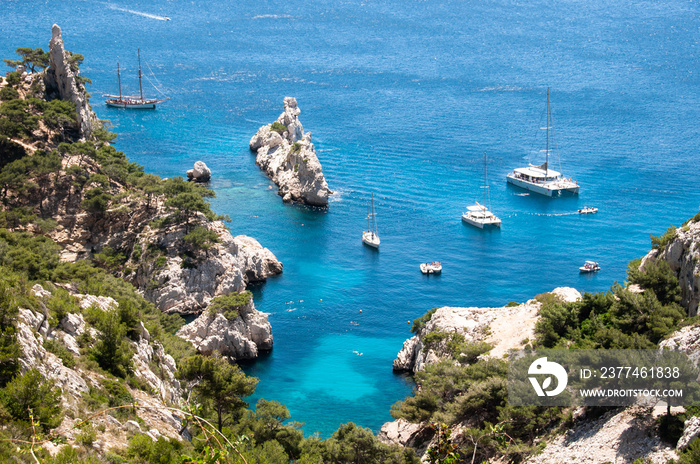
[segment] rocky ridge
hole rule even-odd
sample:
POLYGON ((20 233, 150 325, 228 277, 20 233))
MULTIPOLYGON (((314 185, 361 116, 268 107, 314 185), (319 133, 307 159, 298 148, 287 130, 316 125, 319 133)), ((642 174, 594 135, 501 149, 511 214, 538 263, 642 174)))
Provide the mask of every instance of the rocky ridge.
POLYGON ((138 261, 138 266, 133 281, 138 288, 143 289, 144 296, 151 301, 162 311, 170 313, 195 314, 202 312, 212 298, 234 292, 243 292, 248 283, 263 281, 272 275, 282 272, 283 266, 268 249, 261 246, 257 240, 243 235, 234 238, 220 220, 205 224, 207 228, 215 233, 220 242, 213 245, 194 262, 190 261, 183 255, 178 246, 186 234, 186 230, 179 226, 158 230, 147 228, 137 238, 138 247, 143 250, 150 249, 167 250, 161 255, 167 259, 161 264, 150 260, 138 261))
POLYGON ((296 99, 292 97, 284 97, 284 111, 278 118, 275 124, 270 124, 261 127, 251 139, 249 145, 251 150, 257 154, 256 162, 278 186, 278 193, 285 202, 297 201, 314 206, 326 206, 331 192, 328 187, 309 132, 305 133, 298 117, 300 113, 296 99))
POLYGON ((678 277, 681 289, 681 303, 688 311, 688 316, 696 316, 698 312, 698 306, 700 302, 700 214, 676 230, 672 241, 661 248, 653 249, 642 259, 641 268, 643 269, 645 264, 650 261, 665 260, 678 277))
MULTIPOLYGON (((131 283, 150 301, 163 311, 193 314, 202 312, 212 298, 229 293, 244 291, 249 282, 258 282, 282 271, 282 265, 271 252, 254 239, 243 235, 233 237, 220 221, 211 221, 202 213, 196 213, 185 222, 176 216, 181 212, 166 206, 167 196, 161 193, 150 194, 125 181, 126 176, 106 174, 93 155, 86 155, 81 150, 100 148, 99 143, 90 141, 76 150, 58 151, 60 168, 35 183, 43 185, 40 195, 15 196, 13 207, 29 207, 40 213, 42 220, 56 224, 47 232, 30 228, 30 232, 46 234, 61 247, 61 260, 73 262, 96 257, 100 252, 122 257, 117 265, 107 266, 111 273, 131 283), (84 204, 88 194, 101 190, 110 200, 106 211, 87 211, 84 204), (184 239, 188 233, 198 228, 214 234, 217 242, 202 246, 191 245, 184 239)), ((26 76, 19 95, 27 94, 27 88, 38 82, 44 83, 46 98, 59 98, 75 103, 82 141, 101 126, 91 107, 70 52, 65 51, 60 27, 54 24, 50 47, 50 65, 44 72, 26 76)), ((41 139, 45 149, 50 151, 55 140, 35 132, 32 137, 41 139)), ((210 170, 200 161, 194 168, 202 175, 210 170)), ((112 149, 110 163, 121 161, 112 149)), ((163 182, 154 175, 151 183, 163 182)), ((123 165, 124 170, 134 169, 123 165)))
MULTIPOLYGON (((45 315, 28 309, 21 309, 17 327, 17 339, 21 350, 20 367, 22 372, 35 368, 47 379, 54 380, 61 391, 62 407, 67 411, 61 424, 54 432, 65 439, 69 445, 77 444, 79 418, 85 414, 85 399, 92 389, 100 389, 106 377, 79 364, 74 367, 67 367, 59 357, 46 349, 44 345, 48 339, 59 343, 75 356, 80 355, 77 338, 86 331, 96 336, 98 330, 87 325, 81 314, 69 313, 59 323, 57 327, 51 327, 45 315)), ((175 378, 176 364, 173 358, 165 353, 161 344, 151 340, 147 330, 143 326, 138 341, 130 341, 134 354, 132 359, 135 375, 157 395, 150 395, 140 390, 126 387, 128 391, 139 404, 138 416, 142 421, 142 426, 132 420, 123 423, 113 416, 107 414, 97 417, 93 421, 99 432, 92 447, 96 449, 124 448, 131 433, 144 432, 155 441, 158 436, 180 439, 181 421, 168 409, 170 405, 177 404, 183 393, 179 383, 175 378)), ((93 306, 102 311, 115 311, 118 307, 117 302, 108 297, 74 294, 80 301, 81 307, 93 306)), ((52 294, 37 283, 32 289, 32 293, 42 302, 52 294)), ((48 444, 49 452, 56 448, 48 444)))
MULTIPOLYGON (((393 370, 416 372, 424 369, 426 365, 440 361, 440 354, 433 349, 425 349, 423 338, 428 334, 435 331, 450 333, 458 333, 464 336, 466 342, 485 342, 492 345, 491 356, 500 357, 507 354, 508 350, 522 348, 524 340, 534 340, 534 329, 541 303, 533 299, 522 304, 497 308, 485 308, 471 307, 467 308, 447 307, 438 308, 417 334, 405 341, 393 364, 393 370)), ((582 297, 574 288, 561 287, 551 291, 565 302, 576 301, 582 297)))

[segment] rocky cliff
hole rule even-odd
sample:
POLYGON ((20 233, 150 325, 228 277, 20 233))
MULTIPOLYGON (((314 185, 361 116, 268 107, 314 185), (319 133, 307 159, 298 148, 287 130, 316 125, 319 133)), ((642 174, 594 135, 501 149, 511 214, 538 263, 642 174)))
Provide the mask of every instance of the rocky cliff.
POLYGON ((143 289, 144 296, 165 312, 187 314, 200 313, 214 297, 234 292, 242 292, 248 283, 263 281, 272 275, 281 273, 283 266, 267 248, 263 248, 255 239, 242 235, 234 238, 220 221, 204 224, 207 228, 215 233, 219 241, 194 258, 183 254, 183 241, 187 231, 178 225, 157 230, 146 228, 135 240, 139 250, 158 250, 158 258, 134 259, 137 268, 134 275, 133 281, 138 288, 143 289))
POLYGON ((700 214, 675 230, 672 239, 664 246, 651 250, 643 259, 641 265, 642 269, 647 261, 665 260, 678 277, 681 289, 681 303, 688 311, 688 316, 696 316, 698 312, 698 306, 700 302, 700 214))
POLYGON ((5 227, 46 235, 60 246, 61 259, 68 262, 91 261, 133 284, 144 296, 164 312, 190 314, 203 312, 212 298, 229 293, 243 291, 248 283, 261 281, 282 271, 282 265, 271 252, 253 238, 241 235, 234 238, 210 209, 205 199, 213 195, 213 191, 178 178, 165 180, 143 172, 143 168, 133 163, 102 139, 90 136, 100 125, 89 104, 88 97, 79 78, 75 55, 65 51, 60 27, 54 25, 50 48, 50 65, 42 74, 30 75, 18 84, 18 99, 26 98, 39 83, 44 82, 46 99, 59 98, 74 103, 81 132, 63 139, 47 136, 47 128, 42 125, 17 142, 28 148, 26 160, 17 160, 22 166, 6 168, 21 179, 2 185, 4 218, 19 214, 36 218, 33 223, 23 220, 10 222, 5 227), (41 161, 27 161, 37 154, 41 161))
MULTIPOLYGON (((19 360, 22 373, 36 368, 45 379, 53 380, 60 389, 62 406, 66 410, 62 422, 54 432, 70 445, 79 445, 80 420, 93 406, 95 395, 113 387, 112 381, 102 373, 91 369, 90 365, 82 362, 65 365, 70 360, 79 359, 83 353, 78 340, 85 337, 92 338, 100 334, 95 328, 86 323, 82 313, 69 313, 55 326, 51 325, 44 314, 29 309, 21 308, 16 331, 21 353, 19 360), (49 342, 54 342, 52 350, 59 353, 60 357, 45 348, 49 342)), ((117 419, 114 415, 104 414, 92 420, 97 430, 94 442, 90 444, 93 449, 105 451, 111 448, 124 448, 130 435, 134 432, 144 432, 153 440, 161 436, 180 440, 181 419, 169 409, 170 405, 176 404, 183 394, 180 385, 175 378, 176 363, 170 355, 165 354, 161 344, 151 340, 148 331, 144 328, 136 341, 131 341, 133 374, 143 385, 142 389, 124 386, 123 395, 128 395, 141 406, 131 420, 117 419), (145 390, 149 389, 156 394, 150 396, 145 390)), ((95 307, 99 311, 118 311, 118 304, 112 298, 73 294, 79 299, 81 308, 95 307)), ((31 289, 34 295, 40 302, 48 302, 52 293, 37 284, 31 289)), ((51 451, 53 446, 49 442, 46 446, 51 451)))
POLYGON ((80 127, 80 133, 83 138, 89 137, 94 130, 102 126, 95 114, 90 107, 88 96, 83 84, 77 79, 79 71, 77 67, 71 64, 71 53, 65 52, 61 29, 58 25, 54 24, 52 30, 52 38, 49 43, 50 66, 44 71, 44 82, 47 94, 51 97, 56 96, 63 100, 69 101, 75 104, 77 113, 77 121, 80 127))
MULTIPOLYGON (((533 299, 519 305, 496 308, 485 308, 471 307, 467 308, 445 307, 438 308, 417 334, 405 341, 393 364, 393 370, 400 372, 404 371, 415 372, 423 370, 427 364, 438 362, 441 358, 439 347, 427 347, 423 341, 428 334, 437 332, 462 334, 467 342, 485 342, 491 345, 490 356, 501 357, 511 349, 517 349, 534 339, 534 329, 541 303, 533 299)), ((576 301, 582 297, 574 288, 560 287, 551 292, 564 301, 576 301)))
POLYGON ((180 329, 177 335, 192 343, 201 354, 210 355, 216 351, 222 355, 238 360, 256 358, 260 351, 268 351, 272 348, 273 340, 271 329, 267 314, 256 311, 251 297, 246 304, 238 308, 236 317, 229 319, 223 314, 208 310, 201 314, 196 320, 180 329))
POLYGON ((284 112, 280 115, 275 123, 261 127, 251 139, 249 144, 251 151, 256 152, 256 162, 279 187, 278 192, 285 202, 295 201, 315 206, 326 206, 331 193, 324 177, 321 165, 315 152, 314 146, 311 142, 311 133, 304 133, 303 128, 298 118, 300 110, 294 97, 284 97, 284 112))

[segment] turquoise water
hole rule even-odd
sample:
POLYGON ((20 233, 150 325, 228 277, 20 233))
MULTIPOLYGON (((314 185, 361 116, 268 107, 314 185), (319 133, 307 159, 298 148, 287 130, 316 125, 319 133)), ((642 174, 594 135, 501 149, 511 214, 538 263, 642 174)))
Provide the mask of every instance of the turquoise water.
MULTIPOLYGON (((352 421, 376 430, 390 418, 389 406, 411 392, 411 382, 391 372, 391 362, 410 333, 408 322, 437 305, 502 305, 565 285, 584 291, 606 290, 615 280, 624 280, 627 263, 649 250, 649 234, 660 234, 671 224, 678 225, 698 211, 700 188, 697 180, 699 115, 698 4, 694 1, 644 2, 565 1, 561 2, 494 0, 480 2, 238 1, 212 0, 202 7, 193 2, 145 0, 125 3, 10 1, 2 2, 0 53, 9 58, 19 46, 47 47, 52 23, 60 23, 67 48, 85 55, 82 74, 92 79, 93 106, 100 118, 110 119, 118 136, 117 147, 152 172, 165 176, 182 175, 200 158, 213 169, 214 209, 232 216, 231 232, 255 237, 285 263, 284 273, 253 289, 257 308, 270 313, 275 339, 274 351, 245 369, 261 379, 256 396, 283 401, 307 432, 328 436, 340 423, 352 421), (327 211, 283 204, 267 178, 258 169, 246 144, 258 128, 279 116, 284 96, 296 96, 305 130, 310 131, 331 189, 336 192, 327 211), (541 162, 546 88, 550 91, 562 171, 580 182, 581 196, 552 200, 527 194, 506 185, 505 174, 528 161, 541 162), (131 112, 103 107, 100 94, 116 92, 116 62, 120 63, 125 91, 135 92, 136 52, 137 47, 170 99, 155 111, 131 112), (483 232, 460 223, 464 206, 482 198, 483 152, 488 154, 493 209, 503 220, 502 230, 483 232), (374 192, 381 249, 378 253, 360 245, 368 198, 374 192), (421 276, 417 264, 431 260, 443 261, 443 276, 421 276), (603 268, 597 275, 580 276, 577 269, 585 259, 597 259, 603 268), (601 208, 597 215, 570 214, 586 204, 601 208)), ((147 93, 156 94, 146 80, 147 93)))

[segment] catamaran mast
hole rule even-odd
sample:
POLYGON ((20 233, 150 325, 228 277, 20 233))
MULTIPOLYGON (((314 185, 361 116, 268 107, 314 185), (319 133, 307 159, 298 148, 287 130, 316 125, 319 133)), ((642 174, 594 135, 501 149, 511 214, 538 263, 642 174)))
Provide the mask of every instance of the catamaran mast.
POLYGON ((548 150, 549 142, 549 133, 550 111, 550 105, 549 94, 550 90, 548 87, 547 92, 547 115, 546 136, 547 140, 546 141, 546 152, 545 175, 545 182, 548 176, 548 166, 549 148, 548 150))
POLYGON ((139 78, 140 94, 142 102, 144 100, 143 96, 142 83, 142 77, 140 59, 140 49, 138 49, 138 57, 139 69, 138 76, 139 78))
POLYGON ((119 62, 118 64, 118 79, 119 95, 119 99, 121 102, 122 98, 121 83, 120 77, 120 75, 119 62))
POLYGON ((485 202, 488 206, 489 212, 491 209, 490 196, 489 185, 488 187, 487 166, 487 156, 485 151, 484 156, 484 161, 485 181, 484 192, 485 196, 484 200, 485 202))

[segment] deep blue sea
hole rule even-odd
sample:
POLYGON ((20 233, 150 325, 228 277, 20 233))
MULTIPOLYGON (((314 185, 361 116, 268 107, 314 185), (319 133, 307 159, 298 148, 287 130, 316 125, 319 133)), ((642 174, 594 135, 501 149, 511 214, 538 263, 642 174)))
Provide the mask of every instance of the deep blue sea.
POLYGON ((352 421, 376 431, 390 418, 389 406, 412 392, 410 381, 392 373, 391 362, 410 333, 408 322, 436 306, 499 306, 511 301, 521 302, 561 285, 596 292, 625 279, 627 262, 647 253, 650 233, 656 235, 696 214, 699 204, 700 79, 698 1, 678 0, 637 2, 509 0, 457 1, 337 0, 235 1, 0 1, 0 57, 13 59, 16 47, 48 47, 52 23, 61 25, 66 48, 85 56, 81 74, 91 79, 92 106, 100 118, 109 119, 118 135, 116 146, 149 171, 165 177, 183 175, 200 158, 213 170, 214 210, 232 217, 231 232, 255 237, 284 263, 284 273, 253 289, 256 308, 269 313, 276 342, 272 353, 245 368, 261 379, 256 396, 285 403, 307 433, 328 436, 342 423, 352 421), (260 126, 271 122, 282 112, 284 96, 296 96, 305 130, 310 131, 329 186, 336 192, 327 210, 285 205, 255 163, 247 142, 260 126), (551 199, 530 195, 506 185, 506 174, 515 167, 544 161, 546 91, 549 86, 557 149, 551 163, 581 184, 579 197, 551 199), (137 92, 137 48, 143 59, 145 93, 156 96, 154 85, 171 98, 154 111, 129 111, 106 108, 100 95, 117 91, 116 66, 119 61, 125 94, 137 92), (488 155, 492 209, 503 219, 502 230, 481 231, 461 223, 465 206, 483 198, 483 153, 488 155), (382 249, 378 253, 361 245, 361 232, 366 225, 366 203, 373 192, 382 249), (417 265, 432 260, 443 261, 442 276, 423 277, 417 265), (587 258, 599 261, 603 270, 592 276, 580 276, 577 269, 587 258), (586 204, 600 208, 596 215, 571 214, 586 204))

